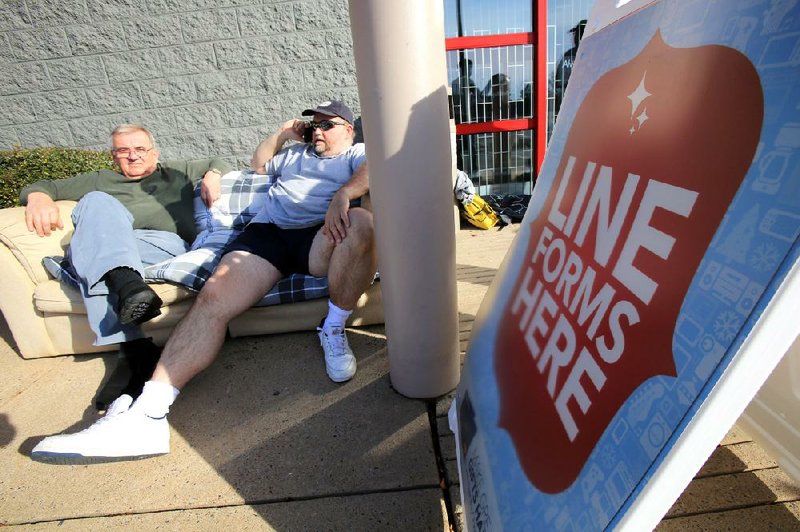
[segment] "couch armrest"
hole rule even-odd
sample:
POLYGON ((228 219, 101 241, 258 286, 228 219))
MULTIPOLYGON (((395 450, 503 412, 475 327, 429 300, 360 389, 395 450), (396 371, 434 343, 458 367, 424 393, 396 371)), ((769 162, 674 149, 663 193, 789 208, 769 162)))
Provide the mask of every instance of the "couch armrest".
POLYGON ((55 203, 60 207, 64 229, 55 231, 46 237, 40 237, 27 229, 23 207, 17 207, 0 210, 0 243, 6 246, 29 276, 33 283, 37 284, 49 280, 50 276, 42 264, 42 258, 49 255, 63 255, 72 235, 73 227, 71 219, 71 213, 76 203, 72 201, 59 201, 55 203))
POLYGON ((16 258, 5 245, 0 244, 0 302, 0 310, 13 336, 20 354, 24 358, 44 356, 51 356, 59 354, 52 342, 46 326, 43 314, 35 309, 34 300, 34 294, 35 284, 16 258))

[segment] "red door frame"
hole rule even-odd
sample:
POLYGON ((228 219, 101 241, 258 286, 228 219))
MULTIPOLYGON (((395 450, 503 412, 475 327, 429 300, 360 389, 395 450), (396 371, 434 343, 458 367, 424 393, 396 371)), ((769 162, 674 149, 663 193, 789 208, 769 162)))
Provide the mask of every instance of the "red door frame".
POLYGON ((532 0, 533 8, 533 32, 493 35, 449 38, 445 40, 446 51, 484 48, 531 44, 534 48, 533 59, 533 83, 532 100, 533 118, 527 119, 499 120, 475 123, 456 124, 456 135, 527 130, 533 130, 533 158, 536 162, 535 172, 537 176, 544 157, 546 145, 547 77, 546 62, 547 42, 546 19, 547 5, 546 0, 532 0))

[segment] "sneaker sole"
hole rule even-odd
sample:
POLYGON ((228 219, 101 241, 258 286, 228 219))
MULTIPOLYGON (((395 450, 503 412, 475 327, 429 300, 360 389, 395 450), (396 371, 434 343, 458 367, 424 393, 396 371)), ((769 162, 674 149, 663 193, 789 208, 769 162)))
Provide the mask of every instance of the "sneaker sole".
POLYGON ((161 299, 154 293, 150 291, 142 291, 127 298, 119 312, 120 323, 124 325, 133 324, 137 325, 150 320, 161 314, 160 308, 163 303, 161 299))
POLYGON ((169 451, 143 455, 131 456, 110 457, 102 456, 86 456, 78 454, 39 452, 31 453, 30 457, 33 460, 42 463, 58 465, 87 465, 105 463, 140 460, 160 456, 167 454, 169 451))
POLYGON ((351 380, 354 376, 356 372, 356 368, 354 367, 351 373, 345 376, 338 375, 334 374, 326 367, 326 372, 329 377, 333 382, 340 383, 345 382, 351 380))
POLYGON ((352 379, 353 377, 354 376, 342 377, 335 377, 328 373, 330 380, 336 383, 343 383, 348 381, 352 379))

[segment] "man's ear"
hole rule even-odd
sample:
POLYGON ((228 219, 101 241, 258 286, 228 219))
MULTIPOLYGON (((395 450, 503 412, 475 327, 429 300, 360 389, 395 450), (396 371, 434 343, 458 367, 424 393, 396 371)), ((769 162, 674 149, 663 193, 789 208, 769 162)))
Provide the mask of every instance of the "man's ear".
POLYGON ((116 171, 121 173, 121 168, 113 152, 113 148, 112 147, 109 151, 109 152, 111 156, 112 162, 113 167, 116 171))

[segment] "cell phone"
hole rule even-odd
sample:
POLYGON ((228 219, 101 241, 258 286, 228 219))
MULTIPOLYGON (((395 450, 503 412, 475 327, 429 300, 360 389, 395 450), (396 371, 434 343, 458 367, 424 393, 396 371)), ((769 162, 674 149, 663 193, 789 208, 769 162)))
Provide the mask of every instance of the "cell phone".
POLYGON ((303 141, 307 143, 311 143, 313 136, 313 129, 308 125, 306 125, 303 131, 303 141))

